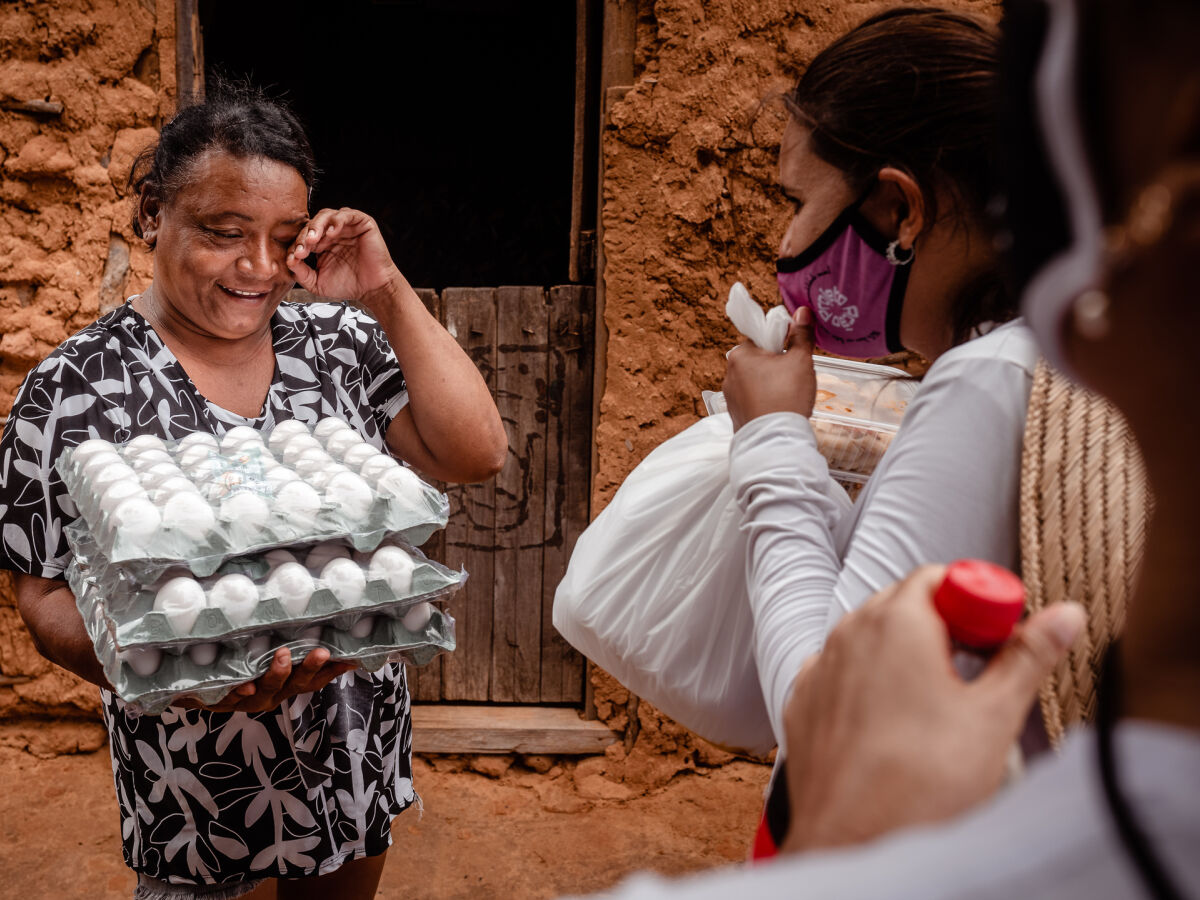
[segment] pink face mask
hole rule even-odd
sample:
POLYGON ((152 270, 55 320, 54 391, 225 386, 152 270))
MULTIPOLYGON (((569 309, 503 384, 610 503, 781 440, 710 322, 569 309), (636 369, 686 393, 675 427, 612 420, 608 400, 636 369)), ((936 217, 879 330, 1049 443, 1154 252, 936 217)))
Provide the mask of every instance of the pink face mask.
POLYGON ((900 317, 908 276, 907 260, 891 262, 888 253, 888 242, 860 213, 861 200, 845 210, 801 255, 777 260, 777 276, 781 295, 788 311, 794 313, 799 306, 808 306, 813 312, 816 346, 837 355, 859 358, 881 357, 904 349, 899 340, 900 317))

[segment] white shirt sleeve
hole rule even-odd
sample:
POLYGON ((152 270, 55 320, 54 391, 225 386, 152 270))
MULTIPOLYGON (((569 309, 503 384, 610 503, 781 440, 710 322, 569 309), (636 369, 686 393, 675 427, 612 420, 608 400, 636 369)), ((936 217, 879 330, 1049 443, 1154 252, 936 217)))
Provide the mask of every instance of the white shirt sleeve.
POLYGON ((731 475, 748 540, 747 589, 755 622, 755 655, 767 705, 781 749, 784 745, 782 717, 792 680, 804 661, 821 648, 825 636, 842 615, 920 564, 981 557, 1015 569, 1019 563, 1018 506, 1023 431, 1037 353, 1028 330, 1016 322, 944 354, 931 369, 887 453, 854 508, 840 511, 830 494, 831 480, 808 421, 794 414, 776 414, 753 420, 735 434, 731 449, 731 475))

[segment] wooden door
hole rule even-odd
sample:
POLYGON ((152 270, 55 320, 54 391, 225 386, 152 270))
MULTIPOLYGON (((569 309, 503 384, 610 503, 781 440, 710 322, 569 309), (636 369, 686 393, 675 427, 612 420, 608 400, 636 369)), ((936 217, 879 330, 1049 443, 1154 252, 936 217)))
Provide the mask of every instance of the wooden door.
POLYGON ((542 704, 583 702, 585 660, 556 633, 551 622, 552 598, 577 537, 588 522, 592 436, 594 287, 571 285, 558 287, 449 288, 438 294, 425 290, 422 297, 476 363, 491 388, 509 438, 507 463, 495 479, 484 484, 448 487, 452 513, 448 527, 424 548, 428 555, 468 571, 468 583, 447 607, 457 621, 458 650, 409 673, 414 700, 542 704))

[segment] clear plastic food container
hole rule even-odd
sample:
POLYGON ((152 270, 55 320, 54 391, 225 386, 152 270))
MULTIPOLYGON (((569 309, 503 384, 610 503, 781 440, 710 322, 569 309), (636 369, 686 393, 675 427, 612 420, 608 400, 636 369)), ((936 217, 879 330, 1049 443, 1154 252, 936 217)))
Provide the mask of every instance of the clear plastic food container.
POLYGON ((827 460, 832 473, 852 494, 875 469, 899 427, 907 408, 919 388, 919 381, 892 367, 826 357, 816 357, 817 394, 811 421, 821 451, 827 460), (850 479, 838 476, 860 476, 850 479))
MULTIPOLYGON (((817 391, 811 422, 821 452, 828 462, 831 474, 854 499, 879 462, 899 427, 907 407, 917 392, 920 382, 900 370, 891 367, 829 357, 814 357, 817 391)), ((722 393, 704 391, 702 397, 710 414, 726 412, 727 408, 722 393)))

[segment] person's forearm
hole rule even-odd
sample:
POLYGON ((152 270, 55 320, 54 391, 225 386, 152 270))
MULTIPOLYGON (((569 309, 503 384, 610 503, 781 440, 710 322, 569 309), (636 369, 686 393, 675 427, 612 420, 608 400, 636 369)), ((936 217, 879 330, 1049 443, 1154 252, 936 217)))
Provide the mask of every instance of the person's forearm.
POLYGON ((50 661, 96 685, 112 690, 99 662, 70 588, 61 582, 18 575, 17 586, 19 611, 39 652, 50 661))
POLYGON ((432 476, 451 481, 477 481, 492 476, 503 465, 507 450, 506 434, 489 390, 477 368, 455 340, 431 315, 400 273, 385 291, 362 298, 387 335, 404 376, 410 398, 407 409, 420 446, 396 447, 389 430, 389 444, 408 458, 426 453, 429 458, 409 460, 432 476))
POLYGON ((767 707, 780 747, 784 748, 784 711, 793 680, 803 664, 822 648, 828 604, 835 591, 841 569, 831 530, 850 502, 831 478, 805 418, 791 413, 758 417, 735 434, 730 453, 730 479, 743 514, 741 528, 747 539, 747 589, 755 626, 755 657, 767 707))

